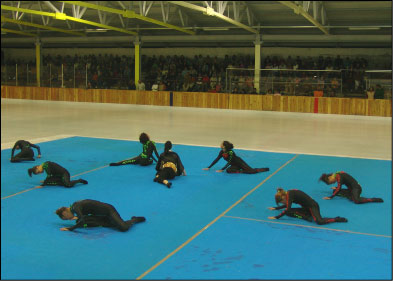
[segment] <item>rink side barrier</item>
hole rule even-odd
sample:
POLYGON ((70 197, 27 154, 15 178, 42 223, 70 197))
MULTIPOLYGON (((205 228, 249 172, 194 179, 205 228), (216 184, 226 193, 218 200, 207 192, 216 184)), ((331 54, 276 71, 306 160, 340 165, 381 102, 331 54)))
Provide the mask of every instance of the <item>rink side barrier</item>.
POLYGON ((392 101, 386 99, 372 100, 356 98, 315 97, 297 96, 285 96, 263 95, 196 92, 145 91, 129 90, 97 89, 50 88, 40 87, 1 86, 1 98, 39 100, 62 101, 82 102, 107 103, 150 105, 184 107, 227 109, 253 110, 268 111, 313 113, 372 116, 392 117, 392 101))

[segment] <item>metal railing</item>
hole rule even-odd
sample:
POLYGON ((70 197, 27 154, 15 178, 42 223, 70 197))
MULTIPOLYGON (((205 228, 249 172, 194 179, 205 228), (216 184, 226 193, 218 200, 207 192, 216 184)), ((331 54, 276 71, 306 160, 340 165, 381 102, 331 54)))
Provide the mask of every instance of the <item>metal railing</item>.
MULTIPOLYGON (((214 92, 268 94, 276 94, 300 96, 313 96, 315 91, 323 91, 323 96, 340 97, 366 97, 366 90, 379 84, 384 88, 386 98, 391 98, 392 82, 391 70, 307 70, 279 69, 260 69, 256 78, 254 69, 234 68, 227 68, 225 72, 204 79, 200 76, 186 76, 164 77, 160 80, 149 78, 149 72, 142 72, 142 77, 147 77, 144 81, 146 90, 151 90, 153 85, 157 83, 159 90, 194 92, 214 92), (259 92, 255 89, 258 82, 259 84, 259 92)), ((91 70, 88 64, 63 64, 59 65, 49 64, 41 67, 41 87, 117 89, 135 89, 131 84, 133 73, 128 72, 128 74, 112 72, 105 69, 91 70)), ((35 65, 23 64, 17 65, 1 65, 1 85, 27 86, 37 86, 35 65)))
POLYGON ((313 96, 316 91, 322 92, 323 96, 332 97, 366 97, 366 92, 369 87, 380 84, 385 91, 388 98, 392 83, 391 70, 381 71, 347 70, 348 69, 336 70, 310 70, 276 69, 260 69, 259 74, 255 75, 255 69, 235 68, 227 68, 226 73, 226 82, 225 87, 227 92, 234 93, 276 94, 298 96, 313 96))

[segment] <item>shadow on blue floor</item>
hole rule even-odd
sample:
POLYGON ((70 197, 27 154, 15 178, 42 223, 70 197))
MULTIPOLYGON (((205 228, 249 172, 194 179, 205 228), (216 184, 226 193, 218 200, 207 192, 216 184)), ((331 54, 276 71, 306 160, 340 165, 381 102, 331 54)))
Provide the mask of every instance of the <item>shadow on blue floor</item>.
MULTIPOLYGON (((224 161, 217 163, 211 171, 202 171, 218 155, 219 149, 174 144, 173 150, 180 154, 188 176, 175 178, 171 190, 152 181, 155 173, 154 166, 143 167, 130 165, 117 167, 107 167, 108 163, 139 155, 142 146, 137 142, 77 137, 40 143, 43 157, 34 163, 21 163, 13 164, 9 162, 10 150, 1 150, 1 194, 2 198, 38 185, 45 175, 27 176, 27 169, 48 160, 56 162, 68 169, 72 175, 92 171, 77 177, 89 180, 89 185, 78 185, 70 189, 59 187, 45 187, 2 199, 1 262, 3 279, 135 279, 180 246, 294 156, 289 154, 236 150, 237 154, 253 167, 270 167, 270 172, 252 175, 217 173, 213 171, 226 165, 224 161), (80 199, 94 199, 113 204, 124 219, 134 216, 145 216, 148 221, 136 225, 126 233, 106 228, 82 229, 72 232, 63 232, 58 229, 73 223, 61 220, 53 213, 58 207, 67 206, 80 199)), ((342 279, 391 279, 391 161, 385 161, 300 155, 229 212, 170 258, 144 277, 148 279, 277 279, 335 278, 342 279), (323 227, 334 229, 390 236, 382 237, 271 223, 249 219, 263 220, 279 211, 271 211, 266 208, 274 205, 274 194, 277 186, 304 190, 320 203, 322 216, 344 216, 350 220, 347 224, 332 224, 323 227), (342 197, 327 201, 321 199, 332 192, 327 185, 317 182, 320 173, 343 170, 353 175, 362 184, 364 197, 383 197, 386 203, 356 205, 342 197)), ((309 226, 317 225, 287 217, 277 221, 309 226)), ((164 144, 156 144, 161 154, 164 144)))

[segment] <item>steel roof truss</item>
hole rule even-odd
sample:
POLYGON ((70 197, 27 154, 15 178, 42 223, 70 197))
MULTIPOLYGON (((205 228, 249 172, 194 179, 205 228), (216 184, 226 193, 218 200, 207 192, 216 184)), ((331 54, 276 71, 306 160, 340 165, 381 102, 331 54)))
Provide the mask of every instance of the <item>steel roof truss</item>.
MULTIPOLYGON (((15 19, 18 19, 19 13, 17 10, 15 13, 15 19)), ((20 1, 18 1, 17 6, 19 9, 20 5, 20 1)))
POLYGON ((217 1, 217 9, 218 13, 223 14, 224 14, 228 1, 217 1))
POLYGON ((237 2, 235 1, 231 2, 233 3, 233 9, 234 17, 235 21, 239 21, 240 15, 239 17, 240 13, 240 9, 237 5, 237 2))
POLYGON ((318 16, 319 2, 317 1, 313 1, 313 16, 316 21, 318 21, 318 16))
MULTIPOLYGON (((257 17, 256 18, 255 14, 247 3, 246 1, 242 1, 242 3, 247 7, 247 11, 246 9, 248 20, 249 26, 253 26, 255 21, 256 21, 257 17)), ((259 23, 258 24, 259 26, 259 23)))
POLYGON ((151 1, 148 6, 146 10, 145 11, 145 16, 147 16, 154 2, 155 1, 151 1))
POLYGON ((123 18, 119 13, 118 16, 120 20, 122 27, 122 28, 126 28, 124 22, 123 18))
POLYGON ((170 5, 171 4, 167 3, 167 6, 165 10, 165 5, 163 1, 160 1, 162 14, 164 24, 165 23, 167 23, 169 19, 170 9, 170 5))
POLYGON ((126 7, 123 3, 122 1, 117 1, 117 2, 121 7, 122 9, 126 9, 126 7))
MULTIPOLYGON (((239 4, 239 10, 240 12, 241 8, 243 9, 240 14, 239 20, 237 21, 242 22, 245 15, 249 14, 248 9, 249 8, 245 5, 244 4, 242 8, 239 4)), ((250 26, 252 25, 250 24, 249 24, 250 26)), ((248 21, 249 23, 249 20, 248 21)))
POLYGON ((80 36, 85 36, 85 34, 77 32, 74 32, 58 28, 41 25, 33 23, 25 22, 26 21, 15 20, 2 16, 1 18, 2 22, 9 22, 22 25, 34 27, 38 28, 43 29, 67 33, 80 36))
POLYGON ((79 17, 77 18, 82 18, 87 9, 87 7, 83 7, 82 11, 79 13, 79 17))
MULTIPOLYGON (((44 27, 45 26, 48 24, 48 20, 42 15, 41 16, 44 27)), ((38 1, 37 0, 40 11, 42 11, 41 2, 42 1, 38 1)))
POLYGON ((319 1, 314 1, 313 4, 313 12, 314 16, 312 16, 307 12, 303 9, 303 7, 294 3, 290 1, 277 1, 280 3, 286 6, 291 9, 293 9, 294 13, 299 14, 305 18, 320 29, 323 32, 327 35, 329 35, 329 31, 317 20, 318 16, 318 9, 320 4, 319 1))
POLYGON ((309 11, 310 5, 310 1, 303 1, 303 8, 307 13, 309 11))
POLYGON ((47 6, 53 10, 55 12, 61 13, 60 12, 50 1, 43 1, 46 5, 47 6))
POLYGON ((142 15, 144 15, 143 3, 141 3, 146 1, 139 1, 139 7, 141 16, 142 15))
POLYGON ((178 9, 178 11, 180 19, 181 22, 183 27, 185 26, 185 21, 184 21, 181 9, 178 9))
MULTIPOLYGON (((121 14, 124 17, 133 18, 159 25, 164 26, 168 28, 177 30, 188 34, 195 35, 195 32, 184 29, 174 25, 170 24, 151 18, 146 17, 141 14, 137 14, 132 10, 121 10, 107 7, 99 5, 86 2, 78 1, 59 1, 67 3, 73 4, 90 8, 111 13, 121 14)), ((143 13, 143 5, 142 1, 139 1, 140 11, 141 9, 143 13)), ((118 28, 112 27, 108 29, 121 30, 118 28)), ((126 29, 119 32, 129 33, 126 29)), ((100 20, 104 21, 105 17, 104 19, 101 15, 101 18, 99 13, 100 20)), ((84 21, 78 21, 83 22, 84 21)), ((97 24, 99 23, 94 23, 97 24)))
MULTIPOLYGON (((225 21, 249 31, 256 34, 258 33, 258 31, 231 18, 215 12, 213 8, 206 7, 206 8, 196 5, 183 1, 168 1, 168 3, 172 3, 173 4, 182 6, 191 9, 204 12, 202 13, 209 16, 214 16, 219 18, 225 21)), ((228 14, 229 12, 229 6, 228 8, 228 14)))
MULTIPOLYGON (((23 12, 22 12, 18 19, 19 20, 20 20, 24 17, 25 13, 23 12)), ((27 9, 30 9, 32 7, 33 3, 30 3, 27 9)))
POLYGON ((326 13, 326 9, 322 3, 321 5, 321 19, 322 25, 326 25, 328 22, 326 13))

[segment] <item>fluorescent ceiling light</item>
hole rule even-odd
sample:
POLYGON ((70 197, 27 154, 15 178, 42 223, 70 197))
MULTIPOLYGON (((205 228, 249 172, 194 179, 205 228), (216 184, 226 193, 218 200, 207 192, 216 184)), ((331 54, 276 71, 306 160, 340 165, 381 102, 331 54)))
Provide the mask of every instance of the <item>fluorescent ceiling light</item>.
POLYGON ((350 27, 347 29, 352 30, 378 30, 381 28, 379 27, 350 27))
POLYGON ((89 33, 98 32, 105 32, 108 30, 106 29, 86 29, 85 31, 89 33))
POLYGON ((213 28, 206 27, 208 28, 203 28, 203 30, 208 31, 226 31, 230 29, 228 28, 218 28, 220 27, 215 28, 211 27, 213 28))

